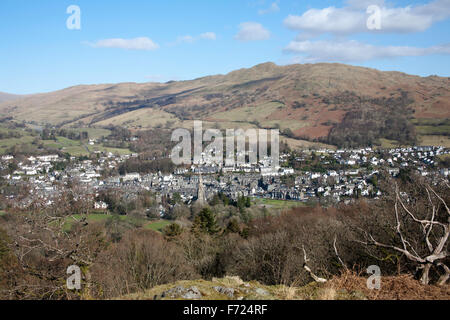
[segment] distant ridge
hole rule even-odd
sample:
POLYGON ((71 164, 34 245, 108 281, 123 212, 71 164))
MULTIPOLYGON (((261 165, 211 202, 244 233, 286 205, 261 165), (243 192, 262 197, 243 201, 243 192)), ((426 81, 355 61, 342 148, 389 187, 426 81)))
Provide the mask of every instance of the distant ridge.
POLYGON ((11 94, 8 93, 0 92, 0 103, 4 102, 9 101, 15 100, 20 98, 24 96, 11 94))
POLYGON ((233 71, 225 75, 214 75, 186 81, 173 81, 166 83, 125 83, 76 86, 53 92, 19 97, 11 103, 11 97, 6 96, 7 101, 0 103, 0 116, 8 116, 20 121, 32 121, 39 124, 51 124, 57 126, 121 126, 137 130, 159 127, 170 128, 192 126, 192 120, 203 120, 206 127, 237 128, 272 128, 279 127, 286 137, 314 140, 336 145, 370 144, 379 138, 412 143, 416 135, 413 126, 428 134, 434 134, 430 125, 440 124, 440 131, 445 131, 448 123, 441 120, 450 119, 450 78, 434 76, 423 77, 397 72, 386 72, 336 63, 300 64, 281 66, 268 62, 250 68, 233 71))

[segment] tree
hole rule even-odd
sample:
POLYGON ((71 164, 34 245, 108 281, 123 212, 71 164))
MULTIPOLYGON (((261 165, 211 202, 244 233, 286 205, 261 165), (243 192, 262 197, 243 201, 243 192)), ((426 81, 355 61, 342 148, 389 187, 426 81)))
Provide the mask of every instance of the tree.
POLYGON ((239 212, 244 212, 245 210, 245 208, 247 208, 251 207, 251 199, 248 197, 239 197, 236 204, 237 208, 241 211, 239 212))
POLYGON ((164 228, 163 233, 167 238, 172 239, 178 237, 183 232, 182 228, 179 224, 175 223, 172 223, 164 228))
POLYGON ((182 199, 180 193, 176 192, 175 192, 169 202, 170 204, 174 205, 182 202, 182 199))
POLYGON ((450 276, 450 269, 447 264, 448 252, 448 241, 450 234, 450 210, 444 198, 448 196, 450 187, 446 183, 440 194, 430 186, 419 182, 417 190, 410 189, 408 193, 402 192, 396 184, 393 197, 395 222, 393 228, 396 235, 396 241, 392 244, 377 240, 375 236, 370 233, 365 232, 366 241, 362 241, 363 244, 380 248, 389 249, 404 255, 416 268, 417 273, 420 274, 420 281, 424 284, 429 284, 430 280, 430 271, 434 268, 442 271, 437 282, 438 285, 444 285, 448 280, 450 276))
POLYGON ((246 197, 245 201, 245 205, 248 209, 249 208, 251 207, 251 199, 248 197, 246 197))
POLYGON ((67 222, 67 218, 54 216, 44 212, 35 212, 27 213, 17 213, 11 221, 7 221, 7 229, 11 240, 10 248, 17 262, 16 270, 20 270, 20 278, 9 286, 9 291, 23 299, 57 299, 92 298, 91 290, 93 286, 90 269, 99 253, 107 247, 108 243, 105 239, 105 235, 100 225, 90 225, 86 218, 78 219, 73 218, 70 233, 63 229, 67 222), (72 292, 64 285, 67 278, 66 270, 69 265, 76 265, 81 268, 83 279, 82 290, 79 294, 72 292))
POLYGON ((14 256, 9 247, 11 240, 7 235, 4 230, 0 229, 0 299, 12 298, 14 290, 8 290, 17 282, 18 270, 19 268, 16 257, 14 256))
POLYGON ((228 233, 238 233, 238 235, 241 231, 238 221, 234 218, 230 220, 226 228, 225 232, 228 233))
POLYGON ((193 227, 192 225, 192 230, 195 234, 197 232, 206 233, 212 235, 217 234, 220 230, 220 229, 217 223, 215 214, 208 208, 203 208, 199 214, 195 217, 193 227))

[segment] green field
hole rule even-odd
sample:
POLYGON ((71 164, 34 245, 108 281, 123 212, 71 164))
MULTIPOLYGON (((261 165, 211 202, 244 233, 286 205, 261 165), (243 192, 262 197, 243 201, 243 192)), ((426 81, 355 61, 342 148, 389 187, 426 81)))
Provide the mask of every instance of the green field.
MULTIPOLYGON (((85 144, 80 141, 72 140, 62 137, 57 137, 56 141, 52 140, 45 140, 41 143, 46 147, 52 149, 56 149, 69 154, 72 156, 87 156, 91 153, 97 151, 106 152, 110 152, 114 154, 123 155, 131 154, 132 153, 129 149, 115 148, 105 147, 102 145, 95 145, 93 146, 85 144)), ((6 139, 0 140, 0 155, 6 154, 8 149, 15 145, 30 145, 36 137, 29 136, 25 136, 17 139, 16 138, 6 139)))
POLYGON ((43 140, 42 143, 47 147, 58 149, 67 148, 71 147, 78 146, 80 145, 80 141, 71 140, 67 138, 63 137, 58 137, 57 136, 56 141, 52 140, 43 140))
POLYGON ((394 140, 391 140, 382 138, 380 139, 379 140, 380 148, 384 149, 395 148, 399 146, 399 145, 398 141, 394 140))
POLYGON ((144 226, 145 229, 156 231, 158 232, 162 232, 164 228, 172 223, 171 221, 165 220, 161 220, 159 221, 151 222, 144 226))
POLYGON ((441 125, 437 126, 416 126, 416 132, 421 135, 445 135, 450 133, 450 126, 448 125, 441 125))
POLYGON ((112 154, 127 155, 131 154, 132 153, 129 149, 115 148, 106 147, 96 145, 98 146, 88 146, 88 148, 91 152, 98 151, 107 152, 111 152, 112 154))
POLYGON ((100 138, 109 136, 111 134, 111 130, 99 128, 79 128, 71 129, 73 128, 69 129, 72 131, 79 132, 88 132, 89 139, 100 139, 100 138))
POLYGON ((306 203, 298 201, 282 200, 271 199, 253 198, 252 200, 256 206, 265 206, 269 208, 282 209, 288 209, 298 207, 303 207, 308 206, 306 203))
POLYGON ((1 210, 0 211, 0 216, 3 216, 7 214, 5 211, 1 210))
POLYGON ((415 127, 419 141, 419 145, 441 145, 445 147, 450 147, 450 119, 414 119, 410 121, 415 125, 415 127))
POLYGON ((141 109, 133 111, 123 114, 101 121, 96 124, 101 125, 109 125, 111 124, 117 126, 117 125, 126 127, 131 128, 147 128, 159 126, 165 126, 167 122, 172 122, 172 127, 180 127, 181 123, 178 118, 173 115, 162 110, 152 109, 141 109))
POLYGON ((434 119, 431 118, 427 119, 412 119, 411 121, 414 125, 419 126, 450 126, 450 119, 434 119))
MULTIPOLYGON (((105 222, 109 219, 118 218, 120 221, 129 223, 138 227, 143 227, 144 229, 151 230, 158 232, 162 232, 162 231, 166 226, 171 224, 172 222, 167 220, 163 220, 153 221, 149 222, 148 220, 135 218, 129 216, 123 215, 118 216, 110 215, 103 213, 95 213, 88 215, 87 219, 89 223, 100 223, 105 222)), ((73 215, 66 218, 66 221, 63 227, 64 230, 68 231, 76 221, 80 221, 83 217, 80 215, 73 215)))
POLYGON ((278 102, 269 102, 256 106, 250 106, 242 107, 223 112, 219 112, 211 115, 210 118, 216 120, 221 124, 224 122, 228 124, 231 123, 234 125, 228 127, 242 128, 246 130, 246 124, 250 127, 254 127, 253 123, 257 121, 261 127, 268 128, 276 128, 278 124, 281 130, 287 129, 296 130, 308 125, 308 122, 291 119, 276 119, 276 116, 280 109, 286 106, 278 102))
POLYGON ((20 138, 16 138, 4 139, 0 140, 0 154, 5 154, 7 150, 15 145, 30 144, 35 138, 35 137, 28 135, 24 135, 24 136, 20 138))
POLYGON ((113 148, 105 147, 102 145, 93 145, 93 146, 85 144, 83 142, 71 140, 66 138, 58 137, 57 142, 51 141, 45 141, 44 144, 48 147, 54 148, 62 151, 63 152, 68 153, 72 156, 87 156, 91 153, 98 151, 105 152, 110 152, 114 154, 124 155, 133 153, 129 149, 113 148))
MULTIPOLYGON (((65 137, 57 136, 55 140, 39 140, 38 143, 42 143, 43 146, 49 149, 55 149, 63 152, 68 153, 72 156, 87 156, 91 153, 97 151, 106 152, 110 152, 114 154, 122 155, 131 154, 132 152, 128 149, 106 147, 100 144, 92 145, 94 146, 88 145, 86 141, 74 140, 65 137)), ((0 133, 16 132, 19 133, 23 136, 19 138, 0 139, 0 155, 3 155, 7 153, 8 149, 16 145, 25 145, 31 149, 38 146, 32 146, 32 142, 37 138, 40 139, 40 135, 33 135, 26 131, 21 129, 8 129, 10 128, 0 126, 0 133)), ((92 139, 99 139, 107 136, 111 134, 111 131, 107 129, 93 128, 71 128, 67 130, 78 132, 88 132, 89 138, 92 139)))
POLYGON ((448 148, 450 148, 450 136, 428 135, 430 136, 420 136, 419 139, 419 145, 424 146, 442 146, 448 148))

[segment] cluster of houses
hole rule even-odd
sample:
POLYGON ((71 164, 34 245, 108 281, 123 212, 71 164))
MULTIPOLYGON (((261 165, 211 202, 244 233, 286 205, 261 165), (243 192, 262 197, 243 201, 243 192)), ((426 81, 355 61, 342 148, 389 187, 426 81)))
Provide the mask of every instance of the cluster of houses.
MULTIPOLYGON (((15 171, 2 177, 12 185, 27 185, 30 191, 28 197, 23 198, 21 206, 25 206, 37 198, 50 205, 73 180, 83 186, 88 193, 95 195, 110 188, 119 189, 131 197, 143 190, 151 191, 160 196, 171 196, 177 192, 187 204, 196 200, 200 187, 206 200, 221 192, 234 199, 244 196, 285 200, 310 201, 320 199, 329 199, 334 202, 346 201, 350 198, 361 197, 379 197, 381 193, 373 182, 382 169, 395 177, 403 167, 415 170, 424 176, 448 177, 448 168, 439 169, 435 166, 438 157, 449 153, 449 150, 442 147, 418 147, 398 148, 383 150, 374 150, 370 148, 334 150, 326 149, 295 153, 294 162, 303 163, 318 157, 323 167, 320 171, 297 170, 283 165, 287 159, 293 159, 293 154, 280 154, 280 166, 272 166, 272 159, 267 157, 254 164, 217 166, 206 158, 204 162, 194 164, 189 167, 178 168, 171 174, 153 173, 147 174, 131 173, 121 176, 110 176, 106 174, 126 160, 137 155, 118 156, 111 154, 103 154, 94 160, 76 161, 75 157, 70 160, 55 155, 30 157, 25 161, 19 162, 15 171)), ((0 169, 5 169, 15 158, 11 156, 3 156, 0 161, 0 169)), ((106 203, 95 202, 95 209, 106 209, 106 203)))

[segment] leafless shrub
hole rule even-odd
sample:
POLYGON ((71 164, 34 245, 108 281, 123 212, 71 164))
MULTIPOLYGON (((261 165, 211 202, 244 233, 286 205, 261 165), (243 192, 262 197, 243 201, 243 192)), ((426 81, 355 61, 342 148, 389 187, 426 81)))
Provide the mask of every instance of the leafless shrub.
POLYGON ((97 288, 97 294, 101 297, 111 298, 151 288, 154 286, 182 279, 188 279, 194 275, 193 269, 189 265, 186 260, 181 249, 174 244, 168 242, 160 235, 150 231, 143 230, 138 232, 134 231, 127 233, 120 242, 111 246, 107 251, 103 252, 97 262, 93 267, 93 280, 96 284, 97 288))

